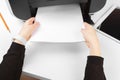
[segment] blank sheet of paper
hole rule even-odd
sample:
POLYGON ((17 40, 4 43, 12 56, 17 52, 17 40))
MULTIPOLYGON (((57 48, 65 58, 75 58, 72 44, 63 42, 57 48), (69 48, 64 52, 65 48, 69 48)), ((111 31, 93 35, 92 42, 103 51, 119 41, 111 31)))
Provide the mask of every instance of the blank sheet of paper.
POLYGON ((39 8, 36 16, 36 20, 40 22, 40 26, 39 28, 34 34, 31 39, 31 41, 46 42, 79 42, 84 41, 81 31, 81 29, 83 26, 83 20, 81 10, 79 5, 77 4, 71 4, 69 5, 59 5, 55 6, 41 7, 39 8))

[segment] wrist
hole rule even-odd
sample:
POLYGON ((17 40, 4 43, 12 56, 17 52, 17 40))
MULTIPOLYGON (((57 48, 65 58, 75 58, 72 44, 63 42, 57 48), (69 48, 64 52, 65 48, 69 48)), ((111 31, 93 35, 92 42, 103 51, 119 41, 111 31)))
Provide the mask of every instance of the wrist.
POLYGON ((100 49, 90 49, 90 55, 95 56, 101 56, 101 52, 100 49))
POLYGON ((15 39, 13 42, 18 43, 16 44, 25 45, 23 43, 18 40, 15 39))
POLYGON ((94 44, 90 46, 90 55, 101 56, 101 52, 100 45, 98 43, 94 43, 94 44))
POLYGON ((15 42, 22 45, 25 45, 27 41, 25 38, 20 35, 18 35, 14 37, 13 40, 15 42))
POLYGON ((25 39, 27 42, 29 39, 29 35, 25 35, 20 33, 19 35, 25 39))

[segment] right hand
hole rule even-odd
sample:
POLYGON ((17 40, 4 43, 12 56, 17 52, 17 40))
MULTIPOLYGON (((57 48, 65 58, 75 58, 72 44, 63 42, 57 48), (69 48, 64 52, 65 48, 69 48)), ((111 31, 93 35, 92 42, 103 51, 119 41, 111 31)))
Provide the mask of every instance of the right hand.
POLYGON ((97 56, 101 56, 101 53, 99 41, 95 30, 90 24, 86 23, 85 24, 84 22, 85 28, 80 31, 82 32, 87 45, 90 50, 90 55, 97 56))

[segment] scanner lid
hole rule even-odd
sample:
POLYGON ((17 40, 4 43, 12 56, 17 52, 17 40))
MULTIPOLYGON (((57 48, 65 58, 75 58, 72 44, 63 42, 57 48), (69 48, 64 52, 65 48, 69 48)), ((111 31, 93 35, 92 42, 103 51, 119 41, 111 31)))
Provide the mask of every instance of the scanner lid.
POLYGON ((103 8, 105 6, 106 2, 106 0, 90 0, 90 8, 89 12, 92 13, 96 12, 103 8))
POLYGON ((36 8, 44 6, 46 6, 59 5, 69 4, 78 3, 87 3, 89 1, 87 0, 29 0, 29 2, 31 6, 36 8))
POLYGON ((28 0, 9 0, 10 5, 13 13, 16 17, 21 19, 24 20, 25 20, 31 17, 31 13, 29 3, 28 5, 28 0))
MULTIPOLYGON (((66 4, 81 3, 83 4, 90 3, 90 10, 88 11, 93 12, 95 12, 99 10, 105 5, 106 1, 107 0, 9 0, 10 5, 12 9, 14 15, 20 19, 25 20, 29 19, 30 17, 34 17, 35 16, 37 12, 37 8, 40 7, 45 6, 60 5, 66 4)), ((85 7, 84 9, 86 9, 85 7)))

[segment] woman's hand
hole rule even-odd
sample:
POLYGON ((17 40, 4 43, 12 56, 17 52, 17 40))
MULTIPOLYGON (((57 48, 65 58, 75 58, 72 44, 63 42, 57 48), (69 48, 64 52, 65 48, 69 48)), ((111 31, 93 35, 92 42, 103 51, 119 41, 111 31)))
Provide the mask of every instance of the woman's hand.
POLYGON ((89 24, 88 23, 84 23, 85 27, 86 28, 82 29, 82 31, 80 32, 82 32, 85 39, 87 45, 90 50, 90 55, 97 56, 101 56, 101 53, 99 41, 97 37, 95 29, 89 24))
MULTIPOLYGON (((36 22, 35 19, 36 18, 31 18, 27 20, 24 24, 18 35, 19 35, 25 39, 27 41, 30 39, 33 33, 37 28, 40 24, 38 23, 40 22, 36 22)), ((24 44, 18 40, 13 41, 20 44, 24 44)))
POLYGON ((36 28, 39 26, 39 22, 37 22, 36 23, 35 18, 31 18, 27 20, 24 24, 20 32, 19 33, 20 37, 21 36, 28 41, 31 37, 36 28))

